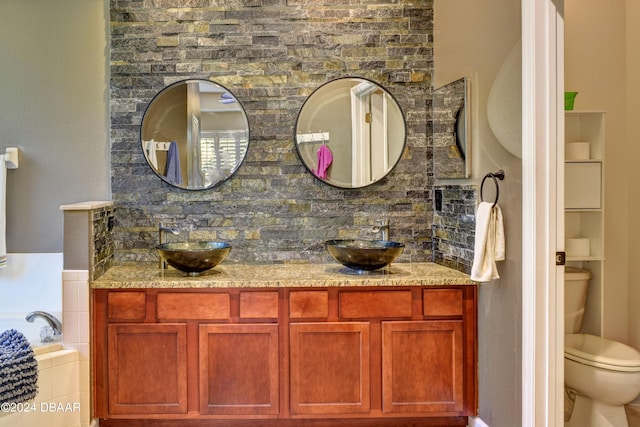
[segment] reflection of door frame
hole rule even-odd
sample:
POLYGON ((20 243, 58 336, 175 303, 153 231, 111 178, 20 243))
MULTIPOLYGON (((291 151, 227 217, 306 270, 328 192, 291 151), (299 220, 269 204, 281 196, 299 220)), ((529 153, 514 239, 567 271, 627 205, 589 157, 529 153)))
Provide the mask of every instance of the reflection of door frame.
POLYGON ((388 97, 374 85, 368 82, 364 82, 351 88, 352 151, 352 186, 357 187, 366 185, 383 177, 388 170, 389 161, 388 128, 388 97))
POLYGON ((376 181, 384 177, 389 167, 388 120, 388 97, 381 91, 375 91, 371 96, 371 118, 370 122, 371 128, 371 180, 376 181))
POLYGON ((522 109, 523 119, 522 192, 523 196, 522 215, 523 256, 522 261, 522 426, 563 426, 564 342, 564 300, 563 267, 555 266, 555 252, 563 248, 563 185, 562 148, 563 135, 564 25, 564 0, 522 0, 522 109))
POLYGON ((369 159, 370 153, 370 146, 368 142, 370 138, 370 125, 366 122, 366 118, 370 111, 369 103, 358 93, 358 85, 351 89, 351 110, 352 132, 352 186, 359 187, 369 181, 370 173, 369 162, 364 159, 369 159))
POLYGON ((203 186, 202 177, 200 173, 200 113, 201 109, 200 90, 198 82, 187 82, 187 143, 186 158, 187 188, 199 188, 203 186))

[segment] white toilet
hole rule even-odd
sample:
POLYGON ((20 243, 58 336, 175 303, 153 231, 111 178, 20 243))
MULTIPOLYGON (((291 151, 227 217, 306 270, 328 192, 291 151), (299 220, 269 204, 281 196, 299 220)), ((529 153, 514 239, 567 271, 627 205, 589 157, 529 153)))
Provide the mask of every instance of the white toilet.
POLYGON ((565 422, 565 427, 628 427, 624 405, 633 401, 640 393, 640 351, 624 344, 597 336, 579 333, 582 323, 591 272, 570 267, 565 267, 565 348, 564 353, 565 387, 572 396, 575 392, 575 400, 570 420, 565 422))

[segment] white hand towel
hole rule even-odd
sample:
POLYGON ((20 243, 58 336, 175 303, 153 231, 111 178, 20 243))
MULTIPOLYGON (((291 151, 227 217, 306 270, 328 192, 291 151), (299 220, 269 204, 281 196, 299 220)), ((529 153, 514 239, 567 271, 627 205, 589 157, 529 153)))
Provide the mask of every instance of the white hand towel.
POLYGON ((152 139, 152 140, 147 142, 147 155, 149 162, 153 167, 156 170, 158 170, 158 165, 156 149, 156 144, 154 140, 152 139))
POLYGON ((481 202, 477 209, 476 216, 475 242, 474 249, 474 259, 471 271, 471 279, 478 282, 486 282, 499 278, 497 267, 495 262, 500 261, 505 259, 505 241, 503 219, 501 210, 499 206, 488 202, 481 202))
POLYGON ((6 234, 6 179, 7 173, 6 160, 6 155, 0 155, 0 268, 5 268, 7 265, 6 234))

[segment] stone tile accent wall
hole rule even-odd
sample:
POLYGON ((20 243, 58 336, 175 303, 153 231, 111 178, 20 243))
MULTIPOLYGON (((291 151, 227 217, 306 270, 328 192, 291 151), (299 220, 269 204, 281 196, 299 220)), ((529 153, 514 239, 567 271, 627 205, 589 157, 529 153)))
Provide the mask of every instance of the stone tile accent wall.
POLYGON ((115 209, 113 205, 90 210, 91 220, 91 224, 93 231, 91 235, 90 250, 91 262, 90 269, 90 276, 91 280, 95 280, 103 274, 113 265, 115 248, 112 230, 114 229, 115 209))
POLYGON ((60 206, 64 213, 64 257, 63 266, 64 270, 80 270, 89 272, 89 280, 96 280, 114 264, 115 250, 114 234, 113 232, 115 220, 115 207, 111 201, 90 201, 60 206))
POLYGON ((475 227, 475 214, 477 203, 477 188, 472 185, 443 185, 434 187, 435 200, 433 224, 433 250, 435 262, 469 274, 472 266, 474 251, 475 227))
POLYGON ((129 0, 111 0, 111 139, 113 199, 117 207, 114 232, 117 263, 156 260, 157 224, 161 221, 184 230, 179 239, 207 239, 229 241, 234 248, 226 262, 329 262, 321 242, 333 238, 374 237, 368 231, 376 219, 387 215, 391 220, 391 238, 408 244, 400 262, 432 260, 431 222, 433 216, 430 112, 431 100, 433 0, 129 0), (364 189, 342 190, 324 185, 311 176, 298 159, 293 143, 294 125, 299 110, 308 94, 330 79, 352 75, 373 79, 394 94, 405 114, 408 128, 407 146, 396 169, 385 180, 364 189), (139 143, 139 128, 145 108, 154 95, 166 85, 187 78, 209 78, 227 87, 242 103, 249 117, 251 137, 247 158, 234 177, 214 189, 194 192, 174 189, 162 182, 148 167, 139 143))

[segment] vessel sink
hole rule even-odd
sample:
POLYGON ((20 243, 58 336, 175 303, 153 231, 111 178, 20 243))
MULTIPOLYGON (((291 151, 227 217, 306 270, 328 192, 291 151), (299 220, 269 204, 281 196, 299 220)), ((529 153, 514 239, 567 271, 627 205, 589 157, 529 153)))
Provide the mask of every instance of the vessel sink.
POLYGON ((179 270, 193 275, 197 275, 202 272, 212 268, 223 262, 231 250, 230 244, 221 242, 171 242, 156 246, 156 248, 162 258, 171 266, 179 270))
POLYGON ((349 268, 362 272, 371 271, 383 268, 392 262, 403 252, 405 245, 397 242, 382 240, 329 240, 325 242, 325 247, 331 256, 337 261, 349 268))

